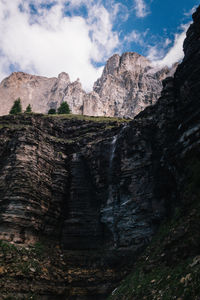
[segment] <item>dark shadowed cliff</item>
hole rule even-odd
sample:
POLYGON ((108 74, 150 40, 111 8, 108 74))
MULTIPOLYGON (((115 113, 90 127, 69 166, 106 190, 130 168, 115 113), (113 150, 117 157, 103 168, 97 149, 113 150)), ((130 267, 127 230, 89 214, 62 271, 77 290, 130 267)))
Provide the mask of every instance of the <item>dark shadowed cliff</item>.
POLYGON ((5 242, 1 243, 0 291, 5 300, 8 295, 19 299, 35 297, 35 299, 104 300, 112 292, 112 299, 175 299, 198 299, 199 291, 196 287, 199 279, 199 268, 187 269, 188 265, 198 266, 199 244, 199 219, 198 215, 200 158, 199 148, 200 138, 200 109, 199 105, 200 85, 200 7, 193 16, 194 22, 189 28, 184 46, 185 58, 178 68, 174 76, 164 80, 162 94, 157 103, 141 112, 133 121, 88 118, 51 117, 40 115, 1 116, 0 123, 0 236, 5 242), (143 258, 138 257, 151 241, 161 223, 177 215, 178 210, 179 216, 169 228, 151 244, 143 258), (175 288, 170 296, 166 285, 161 286, 156 283, 164 278, 164 282, 176 273, 180 264, 181 268, 175 280, 179 284, 184 284, 184 288, 179 290, 175 288), (131 271, 138 259, 143 268, 120 288, 114 291, 123 277, 131 271), (158 267, 164 270, 164 266, 170 271, 145 277, 158 267), (157 251, 152 259, 153 249, 157 251), (188 295, 187 289, 193 292, 188 295), (139 291, 142 286, 144 293, 139 291), (182 264, 187 260, 187 265, 182 264))

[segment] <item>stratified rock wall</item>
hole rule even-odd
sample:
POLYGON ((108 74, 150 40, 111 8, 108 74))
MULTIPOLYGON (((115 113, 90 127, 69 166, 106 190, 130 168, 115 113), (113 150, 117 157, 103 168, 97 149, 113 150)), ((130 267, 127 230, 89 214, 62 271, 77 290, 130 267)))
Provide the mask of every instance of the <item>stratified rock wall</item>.
MULTIPOLYGON (((89 300, 93 299, 104 300, 118 282, 130 269, 134 261, 149 242, 162 221, 169 216, 180 203, 181 195, 185 187, 185 161, 195 156, 199 161, 200 125, 200 110, 199 106, 200 84, 200 47, 199 43, 200 35, 200 7, 193 17, 195 22, 190 26, 184 46, 185 58, 173 77, 169 77, 164 80, 161 95, 156 104, 145 109, 131 122, 109 120, 92 118, 80 119, 36 115, 6 116, 1 118, 0 131, 0 238, 17 243, 27 244, 46 237, 54 243, 59 243, 65 252, 68 293, 67 299, 89 300)), ((121 60, 116 55, 104 71, 104 76, 110 76, 110 72, 117 72, 116 68, 121 60)), ((144 66, 143 58, 138 57, 138 70, 144 66)), ((127 59, 120 66, 127 69, 127 59)), ((96 86, 96 93, 102 90, 96 86)))

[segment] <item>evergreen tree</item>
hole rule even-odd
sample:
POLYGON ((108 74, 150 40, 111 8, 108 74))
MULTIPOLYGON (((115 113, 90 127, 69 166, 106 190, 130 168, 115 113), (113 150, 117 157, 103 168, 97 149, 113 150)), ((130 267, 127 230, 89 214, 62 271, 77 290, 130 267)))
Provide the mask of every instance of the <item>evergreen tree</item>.
POLYGON ((69 114, 70 113, 70 109, 68 103, 64 101, 64 103, 63 101, 58 109, 58 114, 69 114))
POLYGON ((21 99, 19 98, 16 100, 15 100, 13 105, 9 113, 10 114, 17 114, 22 112, 21 99))
POLYGON ((51 108, 50 110, 49 108, 48 114, 56 114, 56 109, 51 108))
POLYGON ((32 111, 31 105, 29 104, 26 108, 25 113, 31 113, 32 111))

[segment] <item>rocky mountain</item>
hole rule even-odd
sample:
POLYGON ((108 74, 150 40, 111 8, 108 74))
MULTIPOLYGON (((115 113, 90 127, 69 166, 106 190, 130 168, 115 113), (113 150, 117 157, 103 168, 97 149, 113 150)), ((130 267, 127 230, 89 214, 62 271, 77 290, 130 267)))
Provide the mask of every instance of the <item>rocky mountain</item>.
POLYGON ((116 54, 109 59, 103 71, 101 78, 96 81, 93 89, 92 98, 87 99, 84 103, 83 110, 83 114, 87 115, 128 117, 132 118, 147 106, 154 104, 159 97, 162 87, 162 80, 168 76, 173 75, 177 65, 176 63, 170 70, 166 67, 162 69, 153 68, 150 61, 144 57, 134 52, 127 52, 120 56, 116 54))
POLYGON ((47 113, 48 109, 57 107, 60 103, 65 94, 65 89, 73 90, 75 84, 71 84, 68 74, 64 73, 59 74, 58 78, 48 78, 39 76, 31 75, 21 72, 15 72, 8 77, 3 80, 0 85, 0 97, 1 105, 0 114, 4 115, 8 114, 11 107, 12 107, 13 103, 19 96, 22 102, 22 107, 24 111, 30 103, 34 112, 38 112, 47 113))
POLYGON ((133 117, 139 112, 147 106, 155 103, 161 91, 162 85, 161 81, 167 76, 175 71, 176 65, 169 69, 166 67, 160 70, 153 68, 150 62, 144 57, 136 53, 127 52, 120 56, 116 54, 109 59, 105 67, 101 78, 97 80, 91 93, 87 93, 83 90, 79 80, 71 83, 68 74, 64 73, 59 74, 58 78, 49 78, 27 74, 20 72, 15 72, 1 82, 0 87, 0 100, 1 106, 0 111, 0 115, 8 114, 16 98, 20 97, 22 101, 23 111, 30 103, 34 112, 41 113, 47 113, 50 108, 58 108, 61 102, 65 101, 68 103, 72 113, 95 116, 108 116, 133 117))
POLYGON ((0 292, 2 299, 14 298, 18 299, 61 300, 105 300, 110 295, 109 299, 117 300, 142 299, 199 299, 199 283, 200 265, 199 253, 200 245, 199 232, 200 220, 199 216, 200 146, 200 96, 200 6, 193 16, 194 22, 189 28, 184 45, 185 58, 176 71, 174 77, 169 77, 164 80, 161 96, 157 102, 140 113, 131 121, 121 119, 74 116, 51 116, 39 114, 24 114, 13 116, 4 116, 0 118, 0 239, 0 292), (162 227, 162 222, 170 222, 169 226, 162 227), (124 277, 133 270, 128 279, 124 277), (124 280, 119 287, 120 279, 124 280))

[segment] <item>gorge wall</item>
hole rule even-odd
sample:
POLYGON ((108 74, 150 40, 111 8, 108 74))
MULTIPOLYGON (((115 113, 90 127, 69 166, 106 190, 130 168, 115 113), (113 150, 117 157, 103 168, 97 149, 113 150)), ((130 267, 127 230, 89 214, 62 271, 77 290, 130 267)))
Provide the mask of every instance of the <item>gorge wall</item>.
POLYGON ((1 82, 0 87, 0 115, 8 114, 15 100, 20 97, 24 111, 30 103, 34 112, 41 113, 47 113, 50 108, 57 109, 64 100, 68 103, 72 113, 76 114, 96 116, 106 116, 133 117, 139 112, 147 106, 153 104, 159 97, 162 87, 161 81, 167 76, 174 73, 177 65, 176 64, 170 69, 166 67, 160 70, 153 68, 149 60, 139 54, 128 52, 120 56, 116 54, 109 59, 105 67, 101 78, 97 80, 91 93, 86 93, 82 88, 82 86, 78 79, 74 82, 70 82, 69 75, 63 72, 56 78, 49 78, 31 75, 21 72, 15 72, 1 82))
MULTIPOLYGON (((181 206, 183 192, 186 184, 188 168, 192 158, 199 163, 200 159, 199 147, 200 139, 200 110, 199 106, 200 84, 200 23, 200 6, 193 16, 194 22, 189 28, 184 45, 185 58, 178 67, 174 77, 164 79, 161 96, 157 102, 143 111, 132 121, 92 118, 48 116, 28 114, 0 117, 0 239, 20 245, 31 245, 38 241, 42 241, 54 249, 58 245, 60 261, 63 267, 57 278, 57 291, 52 289, 52 281, 44 275, 45 271, 41 268, 34 282, 28 281, 18 293, 18 297, 27 296, 31 288, 38 299, 103 300, 111 293, 118 283, 130 270, 138 256, 149 243, 161 222, 173 213, 176 207, 181 206), (43 289, 37 283, 42 277, 47 289, 43 289)), ((11 274, 6 266, 0 274, 7 274, 0 288, 3 296, 16 294, 16 285, 8 284, 25 280, 27 275, 32 278, 29 273, 11 274)), ((114 68, 119 63, 116 55, 113 59, 114 68)), ((105 75, 111 71, 104 69, 105 75)), ((99 92, 99 86, 97 81, 96 88, 99 92)), ((6 262, 9 266, 9 257, 6 262)))

